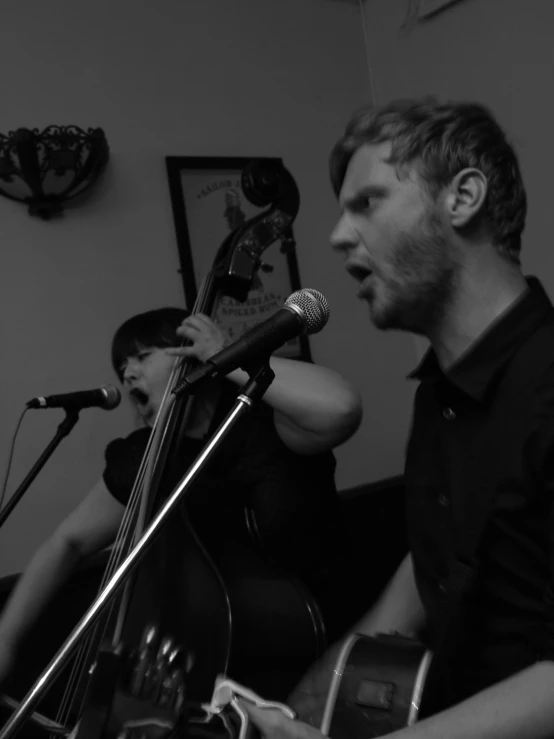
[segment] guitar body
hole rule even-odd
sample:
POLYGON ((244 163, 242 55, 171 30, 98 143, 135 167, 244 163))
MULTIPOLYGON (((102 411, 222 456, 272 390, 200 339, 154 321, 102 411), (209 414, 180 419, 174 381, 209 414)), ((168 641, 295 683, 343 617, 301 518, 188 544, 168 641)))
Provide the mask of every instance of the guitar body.
POLYGON ((354 635, 346 641, 338 659, 325 707, 321 728, 322 733, 336 739, 351 739, 355 737, 381 737, 416 722, 425 681, 431 661, 431 654, 421 642, 397 635, 381 635, 374 637, 354 635))

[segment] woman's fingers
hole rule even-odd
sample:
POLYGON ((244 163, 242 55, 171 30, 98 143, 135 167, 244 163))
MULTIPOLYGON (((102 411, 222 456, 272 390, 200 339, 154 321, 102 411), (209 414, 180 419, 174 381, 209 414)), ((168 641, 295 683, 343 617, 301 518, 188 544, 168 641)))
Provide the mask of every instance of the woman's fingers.
POLYGON ((177 357, 193 357, 197 355, 193 347, 169 347, 165 349, 166 354, 177 357))
POLYGON ((215 323, 207 316, 203 314, 195 314, 186 318, 182 321, 181 326, 177 329, 178 333, 187 328, 200 331, 211 330, 219 331, 219 330, 215 323))
POLYGON ((191 347, 183 347, 190 351, 181 351, 175 356, 196 357, 199 361, 204 362, 221 350, 225 344, 225 338, 223 334, 213 321, 206 316, 201 314, 196 314, 185 319, 177 330, 177 334, 181 337, 191 342, 191 347))

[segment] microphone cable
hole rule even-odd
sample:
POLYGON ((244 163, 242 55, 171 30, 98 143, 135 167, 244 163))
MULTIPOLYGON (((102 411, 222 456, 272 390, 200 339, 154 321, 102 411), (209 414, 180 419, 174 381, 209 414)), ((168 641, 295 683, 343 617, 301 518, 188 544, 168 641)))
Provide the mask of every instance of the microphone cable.
POLYGON ((8 480, 13 458, 15 443, 24 415, 29 409, 25 407, 19 418, 13 435, 5 474, 1 493, 0 494, 0 511, 2 510, 7 487, 8 480))

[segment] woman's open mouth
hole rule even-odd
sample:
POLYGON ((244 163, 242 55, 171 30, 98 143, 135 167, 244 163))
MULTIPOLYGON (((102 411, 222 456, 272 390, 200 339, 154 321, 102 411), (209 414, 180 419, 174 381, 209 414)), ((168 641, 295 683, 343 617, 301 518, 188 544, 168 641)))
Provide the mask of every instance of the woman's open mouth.
POLYGON ((149 397, 147 393, 142 390, 138 388, 134 388, 129 391, 129 396, 139 405, 145 405, 148 403, 149 397))

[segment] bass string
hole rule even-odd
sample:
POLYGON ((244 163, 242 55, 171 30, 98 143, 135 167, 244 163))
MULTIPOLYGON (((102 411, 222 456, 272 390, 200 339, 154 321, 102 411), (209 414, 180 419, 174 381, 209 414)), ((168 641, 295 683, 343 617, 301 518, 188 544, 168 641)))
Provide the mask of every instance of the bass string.
MULTIPOLYGON (((67 723, 71 713, 79 710, 76 704, 77 691, 85 673, 86 667, 90 664, 92 652, 98 645, 104 636, 113 613, 114 603, 113 600, 105 616, 96 623, 92 630, 82 642, 72 662, 72 667, 59 708, 56 720, 63 724, 67 723)), ((100 592, 117 567, 119 561, 123 558, 126 551, 130 548, 134 534, 133 530, 137 515, 144 475, 144 465, 141 464, 117 535, 111 549, 110 554, 101 582, 99 590, 100 592)), ((145 454, 149 453, 151 445, 150 439, 145 454)))
MULTIPOLYGON (((134 543, 139 539, 144 528, 149 499, 151 481, 159 454, 170 413, 174 405, 175 399, 172 390, 187 370, 186 364, 178 356, 175 361, 141 462, 117 536, 111 548, 110 555, 101 582, 99 593, 103 589, 125 557, 131 550, 134 543)), ((85 671, 92 660, 92 653, 96 651, 105 637, 116 606, 115 599, 113 599, 104 617, 100 619, 91 632, 83 641, 76 654, 58 711, 56 722, 66 724, 71 714, 75 715, 80 712, 84 698, 84 694, 78 706, 76 700, 79 686, 85 675, 85 671)), ((211 280, 209 275, 202 282, 192 313, 201 312, 211 287, 211 280)), ((114 630, 113 643, 117 643, 121 634, 122 624, 117 624, 114 630)), ((184 347, 187 340, 183 340, 179 346, 184 347)), ((125 599, 126 587, 121 599, 125 599)))

